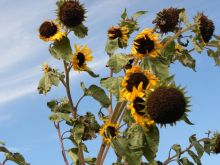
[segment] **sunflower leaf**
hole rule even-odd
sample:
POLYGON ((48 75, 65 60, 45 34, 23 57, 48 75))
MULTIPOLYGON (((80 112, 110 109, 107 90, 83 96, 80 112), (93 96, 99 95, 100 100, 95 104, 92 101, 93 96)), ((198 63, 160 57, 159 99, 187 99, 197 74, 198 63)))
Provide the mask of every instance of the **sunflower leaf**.
POLYGON ((122 12, 121 18, 123 19, 127 18, 127 12, 126 7, 123 13, 122 12))
POLYGON ((105 45, 105 50, 107 53, 107 54, 111 56, 118 48, 119 47, 118 42, 119 44, 118 38, 117 38, 113 40, 107 40, 106 47, 105 45))
POLYGON ((72 148, 73 149, 69 149, 67 152, 70 157, 75 165, 78 165, 79 163, 78 152, 78 148, 72 148))
POLYGON ((6 154, 6 159, 14 162, 17 164, 22 165, 27 165, 27 164, 23 156, 19 153, 10 153, 6 154))
POLYGON ((200 159, 193 151, 189 150, 188 153, 192 158, 197 165, 202 165, 200 159))
POLYGON ((91 96, 100 103, 103 107, 108 108, 110 104, 110 102, 109 97, 108 97, 103 89, 95 85, 91 85, 88 89, 87 93, 90 97, 91 96))
POLYGON ((120 94, 121 86, 123 78, 124 77, 110 77, 108 78, 102 78, 100 82, 101 86, 105 88, 115 96, 118 101, 120 98, 120 94))
POLYGON ((179 58, 178 59, 183 65, 192 69, 195 71, 196 71, 195 68, 196 64, 196 60, 193 58, 192 57, 188 52, 189 51, 183 51, 181 55, 177 57, 179 58))
POLYGON ((130 149, 133 148, 142 150, 144 143, 144 134, 143 130, 141 126, 134 123, 135 124, 132 124, 129 128, 127 132, 127 137, 129 140, 129 147, 130 149))
POLYGON ((92 77, 97 78, 95 77, 99 77, 99 75, 94 73, 88 66, 85 71, 92 77))
POLYGON ((138 19, 139 17, 147 13, 147 11, 139 11, 135 13, 132 17, 134 20, 138 19))
POLYGON ((81 24, 73 28, 71 28, 71 29, 78 38, 83 38, 88 35, 88 29, 85 25, 81 24))
POLYGON ((180 158, 181 154, 181 146, 178 144, 174 144, 172 147, 172 149, 176 152, 178 160, 180 158))
POLYGON ((181 10, 181 11, 179 15, 180 20, 184 22, 184 23, 188 28, 190 25, 190 23, 186 15, 186 12, 184 8, 182 9, 181 10))
POLYGON ((60 41, 57 41, 50 45, 49 50, 50 54, 55 58, 59 60, 60 59, 62 59, 66 61, 70 61, 71 60, 72 52, 72 48, 71 48, 69 39, 67 37, 63 37, 60 41))
POLYGON ((84 133, 85 127, 82 123, 77 123, 77 125, 75 125, 74 129, 73 136, 77 144, 80 144, 82 142, 82 138, 84 133))
POLYGON ((120 72, 123 67, 124 69, 124 66, 128 64, 129 60, 131 59, 131 57, 121 54, 115 54, 111 56, 110 56, 109 60, 107 64, 107 66, 111 68, 114 73, 116 73, 120 72))

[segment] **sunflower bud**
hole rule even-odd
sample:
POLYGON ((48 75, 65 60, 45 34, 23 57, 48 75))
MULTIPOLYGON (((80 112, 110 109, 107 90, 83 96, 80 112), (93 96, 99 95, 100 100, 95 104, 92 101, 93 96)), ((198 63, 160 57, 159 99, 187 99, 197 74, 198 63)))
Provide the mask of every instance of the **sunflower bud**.
POLYGON ((208 43, 212 37, 212 36, 214 32, 215 28, 214 24, 212 20, 208 19, 209 18, 202 13, 200 13, 198 14, 199 22, 199 30, 203 40, 206 43, 208 43))
POLYGON ((162 124, 170 124, 174 123, 182 117, 186 111, 187 105, 187 101, 183 93, 180 89, 173 87, 160 87, 150 94, 148 99, 147 102, 147 111, 152 119, 157 123, 162 124))
POLYGON ((80 4, 78 0, 68 0, 70 1, 65 1, 64 3, 60 5, 58 11, 58 15, 60 20, 65 26, 70 27, 74 27, 80 25, 85 19, 85 12, 86 12, 83 6, 83 5, 80 4))
POLYGON ((180 9, 169 7, 171 8, 164 9, 158 13, 157 12, 157 16, 156 19, 152 22, 154 23, 158 26, 161 32, 161 33, 174 32, 178 23, 179 23, 179 15, 181 11, 180 9))

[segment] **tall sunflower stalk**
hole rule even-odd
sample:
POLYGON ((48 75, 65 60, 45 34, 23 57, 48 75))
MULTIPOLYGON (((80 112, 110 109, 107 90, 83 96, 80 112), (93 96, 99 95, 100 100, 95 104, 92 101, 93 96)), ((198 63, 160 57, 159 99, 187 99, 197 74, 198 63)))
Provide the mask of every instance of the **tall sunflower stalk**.
POLYGON ((58 134, 63 159, 66 165, 73 163, 77 165, 101 165, 105 164, 105 159, 111 146, 114 150, 118 160, 113 165, 165 165, 175 161, 181 165, 193 164, 189 158, 190 156, 196 164, 201 164, 201 158, 204 152, 209 153, 219 153, 219 134, 215 133, 212 138, 209 132, 207 137, 197 140, 196 135, 190 136, 190 146, 183 151, 178 143, 172 146, 167 159, 162 162, 157 159, 159 140, 159 130, 158 126, 174 125, 181 120, 192 126, 192 124, 188 118, 190 98, 186 96, 185 89, 175 83, 174 76, 170 74, 169 68, 172 63, 179 61, 182 65, 191 69, 195 70, 196 60, 192 57, 191 53, 196 52, 201 53, 206 50, 209 56, 213 58, 217 66, 220 65, 220 49, 219 42, 220 38, 214 34, 215 27, 213 21, 202 13, 198 13, 194 18, 194 20, 191 24, 186 17, 185 9, 168 8, 158 12, 156 17, 153 21, 153 29, 147 28, 140 28, 138 24, 138 18, 146 13, 146 11, 139 11, 129 17, 126 10, 122 13, 120 22, 116 25, 109 28, 107 32, 106 53, 109 57, 107 64, 109 72, 109 77, 101 78, 100 84, 102 87, 95 85, 86 86, 82 81, 80 85, 84 94, 75 103, 72 97, 70 72, 86 72, 94 78, 98 77, 87 64, 93 60, 92 51, 87 45, 80 45, 74 44, 74 50, 72 50, 70 34, 72 33, 79 38, 83 38, 87 36, 88 29, 84 24, 86 17, 86 11, 83 5, 77 0, 59 0, 57 3, 57 18, 54 20, 48 20, 42 23, 39 28, 39 38, 46 42, 50 42, 49 51, 53 58, 62 61, 63 65, 63 73, 48 64, 43 65, 44 74, 39 83, 38 88, 40 94, 46 94, 50 91, 52 86, 58 86, 60 82, 66 90, 66 97, 59 99, 49 101, 47 104, 51 111, 49 119, 53 122, 58 134), (84 115, 79 115, 79 106, 81 102, 87 95, 98 101, 101 105, 100 109, 96 113, 88 112, 84 115), (86 141, 95 139, 98 133, 102 140, 97 157, 85 157, 84 154, 87 150, 86 141), (66 149, 65 139, 69 139, 73 145, 70 149, 66 149), (119 53, 121 49, 127 49, 127 53, 119 53), (61 129, 61 125, 68 130, 63 132, 61 129), (184 153, 188 153, 189 157, 182 157, 184 153), (171 153, 172 150, 176 152, 172 157, 171 153), (104 108, 109 110, 103 113, 104 108), (191 149, 195 148, 196 153, 191 149), (99 117, 99 122, 95 119, 99 117), (107 90, 109 94, 105 94, 107 90), (100 122, 104 123, 100 126, 100 122), (146 161, 142 158, 145 157, 146 161))

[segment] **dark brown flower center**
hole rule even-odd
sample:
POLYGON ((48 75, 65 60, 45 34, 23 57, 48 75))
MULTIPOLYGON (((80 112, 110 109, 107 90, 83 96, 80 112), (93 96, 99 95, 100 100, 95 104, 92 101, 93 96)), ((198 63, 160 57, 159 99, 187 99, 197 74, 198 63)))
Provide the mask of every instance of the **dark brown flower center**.
POLYGON ((117 38, 121 38, 123 34, 122 33, 121 29, 119 28, 113 28, 109 30, 108 33, 113 35, 110 37, 109 38, 113 40, 117 38))
POLYGON ((54 23, 47 21, 45 22, 40 26, 39 31, 40 35, 46 38, 48 38, 52 36, 57 33, 58 28, 57 27, 54 23))
POLYGON ((187 104, 184 96, 182 92, 175 88, 171 87, 172 88, 165 87, 161 87, 157 89, 149 96, 149 97, 147 101, 147 110, 152 119, 156 122, 162 124, 172 123, 175 122, 181 118, 185 112, 186 106, 187 104))
POLYGON ((134 100, 133 105, 134 109, 135 108, 136 113, 142 116, 145 115, 145 112, 143 112, 144 108, 145 108, 144 101, 142 98, 138 97, 134 100))
POLYGON ((149 82, 148 78, 143 74, 145 73, 133 73, 129 78, 127 81, 127 84, 126 89, 130 92, 134 91, 133 90, 133 87, 139 88, 138 87, 141 82, 143 82, 143 89, 147 89, 146 88, 149 82))
POLYGON ((116 131, 115 127, 111 126, 108 126, 107 129, 109 132, 111 136, 111 137, 115 137, 116 135, 116 131))
POLYGON ((132 65, 134 61, 134 59, 132 59, 128 61, 127 65, 125 65, 125 69, 131 69, 132 67, 132 65))
POLYGON ((60 8, 59 15, 61 20, 63 24, 69 27, 74 27, 80 24, 84 21, 85 17, 85 11, 82 5, 76 0, 72 1, 72 0, 70 1, 66 1, 60 8))
POLYGON ((145 54, 150 53, 153 49, 154 51, 155 44, 154 46, 154 41, 153 41, 147 36, 144 37, 136 40, 135 39, 134 45, 135 43, 136 51, 137 49, 138 53, 145 54))
POLYGON ((78 66, 81 67, 85 62, 85 57, 83 53, 79 52, 77 55, 77 58, 76 58, 78 61, 78 66))
POLYGON ((218 135, 217 138, 216 144, 215 147, 214 151, 215 150, 214 152, 217 154, 219 154, 220 152, 220 135, 218 135))

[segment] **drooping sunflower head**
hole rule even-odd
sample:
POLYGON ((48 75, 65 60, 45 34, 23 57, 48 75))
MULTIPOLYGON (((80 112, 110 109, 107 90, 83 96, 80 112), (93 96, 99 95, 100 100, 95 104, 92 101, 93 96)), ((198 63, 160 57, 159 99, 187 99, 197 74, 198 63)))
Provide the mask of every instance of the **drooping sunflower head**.
POLYGON ((151 29, 145 28, 142 32, 137 35, 134 41, 132 49, 132 54, 136 57, 141 59, 146 56, 148 56, 154 58, 158 56, 159 56, 161 46, 159 36, 158 34, 154 33, 153 32, 151 29))
POLYGON ((65 37, 65 33, 61 31, 60 25, 55 23, 55 21, 46 21, 42 23, 39 29, 39 37, 43 40, 47 42, 49 41, 53 41, 60 40, 64 35, 65 37))
POLYGON ((63 25, 70 28, 75 27, 81 24, 85 19, 85 15, 86 11, 83 6, 78 0, 65 0, 62 2, 58 3, 58 9, 57 14, 60 21, 63 25))
POLYGON ((171 124, 171 125, 181 119, 185 113, 185 112, 190 111, 187 109, 189 105, 187 104, 189 103, 188 99, 184 96, 184 90, 177 87, 167 86, 161 86, 156 89, 151 93, 149 95, 147 101, 147 111, 150 116, 156 123, 164 125, 165 124, 171 124))
POLYGON ((83 46, 79 46, 75 44, 74 46, 75 48, 75 52, 72 57, 72 61, 73 69, 77 71, 83 71, 87 70, 87 64, 86 62, 92 61, 93 57, 92 55, 91 57, 92 51, 92 50, 88 48, 88 46, 87 45, 83 46))
POLYGON ((128 38, 129 30, 126 26, 112 26, 108 31, 108 36, 109 40, 113 40, 117 38, 123 39, 122 40, 123 44, 125 44, 126 46, 128 38))
POLYGON ((170 7, 171 8, 164 9, 158 13, 157 12, 157 16, 156 19, 152 22, 155 23, 159 28, 161 33, 175 32, 173 31, 175 31, 178 24, 180 20, 179 17, 179 13, 180 15, 181 10, 176 8, 170 7))
POLYGON ((110 121, 109 121, 105 123, 101 128, 99 132, 99 133, 103 138, 103 139, 107 144, 110 143, 111 139, 112 138, 116 138, 119 134, 119 126, 118 122, 117 124, 115 124, 110 121))
POLYGON ((202 13, 198 13, 197 17, 199 20, 198 19, 199 23, 199 30, 201 35, 204 42, 207 43, 209 42, 213 35, 215 28, 213 21, 211 20, 206 16, 202 13))
POLYGON ((146 107, 145 98, 143 97, 138 97, 136 94, 135 97, 133 101, 128 105, 128 109, 132 110, 131 111, 131 114, 134 119, 136 123, 146 128, 148 128, 156 123, 151 119, 150 118, 148 114, 146 112, 146 107))
POLYGON ((135 96, 142 97, 144 96, 146 91, 151 90, 156 86, 159 80, 159 79, 147 70, 143 71, 142 70, 140 67, 136 66, 132 66, 132 68, 127 70, 126 73, 126 74, 122 82, 122 84, 121 97, 129 101, 133 101, 135 97, 135 96))
POLYGON ((215 133, 214 135, 213 142, 212 146, 213 144, 213 152, 216 154, 220 154, 220 134, 219 133, 215 133))

